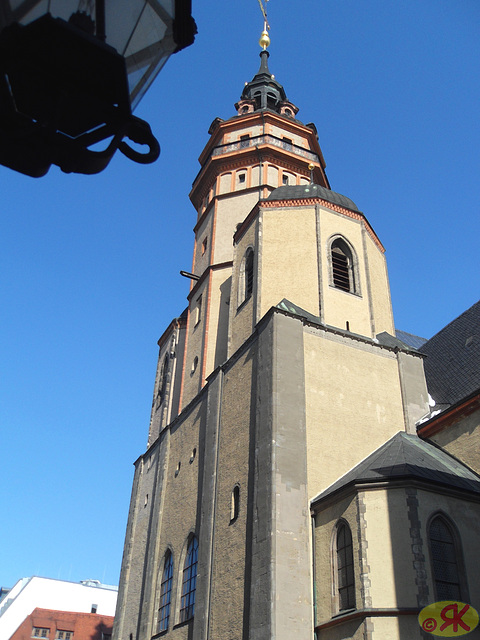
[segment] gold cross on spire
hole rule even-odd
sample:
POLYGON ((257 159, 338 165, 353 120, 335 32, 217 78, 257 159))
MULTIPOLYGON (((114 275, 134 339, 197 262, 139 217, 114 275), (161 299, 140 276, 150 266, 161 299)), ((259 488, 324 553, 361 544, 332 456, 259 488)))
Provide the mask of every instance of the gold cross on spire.
POLYGON ((270 43, 270 38, 268 32, 270 28, 267 17, 266 4, 269 0, 258 0, 259 5, 264 19, 264 28, 261 35, 259 42, 260 46, 265 50, 266 50, 270 43))

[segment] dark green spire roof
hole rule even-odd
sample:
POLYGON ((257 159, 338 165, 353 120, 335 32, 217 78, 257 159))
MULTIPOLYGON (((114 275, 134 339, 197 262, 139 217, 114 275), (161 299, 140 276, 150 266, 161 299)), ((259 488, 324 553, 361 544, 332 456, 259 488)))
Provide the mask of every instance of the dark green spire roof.
POLYGON ((265 49, 260 52, 261 62, 259 70, 252 80, 252 81, 246 84, 242 93, 241 100, 251 100, 255 101, 255 110, 270 109, 279 112, 280 105, 287 100, 284 88, 276 80, 269 70, 268 65, 268 60, 269 54, 265 49))

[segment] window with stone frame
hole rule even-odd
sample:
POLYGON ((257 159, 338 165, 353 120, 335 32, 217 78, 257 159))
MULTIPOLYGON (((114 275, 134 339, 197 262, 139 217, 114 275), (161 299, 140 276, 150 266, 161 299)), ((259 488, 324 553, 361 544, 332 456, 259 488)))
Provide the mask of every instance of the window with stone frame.
POLYGON ((238 306, 240 306, 251 297, 253 293, 254 275, 254 251, 250 246, 246 252, 242 261, 240 268, 238 288, 238 306))
POLYGON ((183 570, 182 583, 182 590, 180 612, 180 622, 186 621, 194 617, 197 572, 198 554, 198 542, 196 537, 192 536, 189 542, 183 570))
POLYGON ((336 588, 338 596, 338 607, 339 611, 354 609, 356 605, 355 598, 355 584, 354 573, 353 550, 352 537, 350 528, 346 522, 343 521, 338 524, 336 535, 336 588))
POLYGON ((169 361, 169 357, 168 352, 164 358, 161 370, 158 388, 157 393, 157 404, 160 405, 163 401, 165 397, 166 392, 166 388, 168 376, 169 361))
POLYGON ((337 238, 331 243, 330 250, 331 284, 336 288, 349 293, 358 293, 358 285, 354 257, 351 249, 345 240, 341 238, 337 238))
POLYGON ((164 562, 160 587, 159 603, 157 623, 157 632, 165 631, 168 629, 170 616, 171 600, 173 571, 173 557, 170 551, 167 551, 164 562))
POLYGON ((459 541, 457 542, 453 527, 443 515, 438 515, 431 520, 429 527, 428 532, 435 593, 435 597, 437 601, 448 600, 461 600, 467 595, 462 593, 461 574, 459 567, 461 563, 460 554, 460 545, 459 541))

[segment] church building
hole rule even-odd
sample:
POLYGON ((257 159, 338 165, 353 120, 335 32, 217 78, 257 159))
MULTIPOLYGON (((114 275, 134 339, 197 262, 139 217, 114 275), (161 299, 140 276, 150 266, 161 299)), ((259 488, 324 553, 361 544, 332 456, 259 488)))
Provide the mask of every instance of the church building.
MULTIPOLYGON (((187 309, 170 323, 159 340, 159 355, 147 449, 136 461, 114 630, 114 640, 281 640, 411 640, 434 636, 421 629, 417 616, 424 606, 442 600, 462 601, 480 611, 480 580, 477 566, 480 541, 480 303, 447 327, 447 334, 428 341, 395 330, 384 246, 366 217, 350 198, 331 190, 315 124, 298 121, 296 108, 269 69, 268 35, 263 32, 259 71, 244 87, 232 118, 213 120, 190 196, 197 213, 187 309), (451 395, 451 359, 458 361, 455 393, 451 395)), ((480 639, 478 627, 468 637, 480 639)))

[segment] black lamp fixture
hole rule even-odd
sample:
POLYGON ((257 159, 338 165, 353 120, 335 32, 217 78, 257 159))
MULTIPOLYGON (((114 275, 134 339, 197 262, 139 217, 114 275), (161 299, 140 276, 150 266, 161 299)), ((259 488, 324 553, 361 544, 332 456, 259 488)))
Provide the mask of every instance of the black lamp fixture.
POLYGON ((147 123, 131 113, 171 54, 192 44, 196 33, 196 26, 191 14, 191 0, 0 0, 0 164, 33 177, 44 176, 53 163, 64 171, 88 174, 98 173, 106 167, 117 149, 134 161, 142 163, 154 162, 159 156, 160 148, 147 123), (127 144, 126 139, 148 148, 145 153, 127 144))

